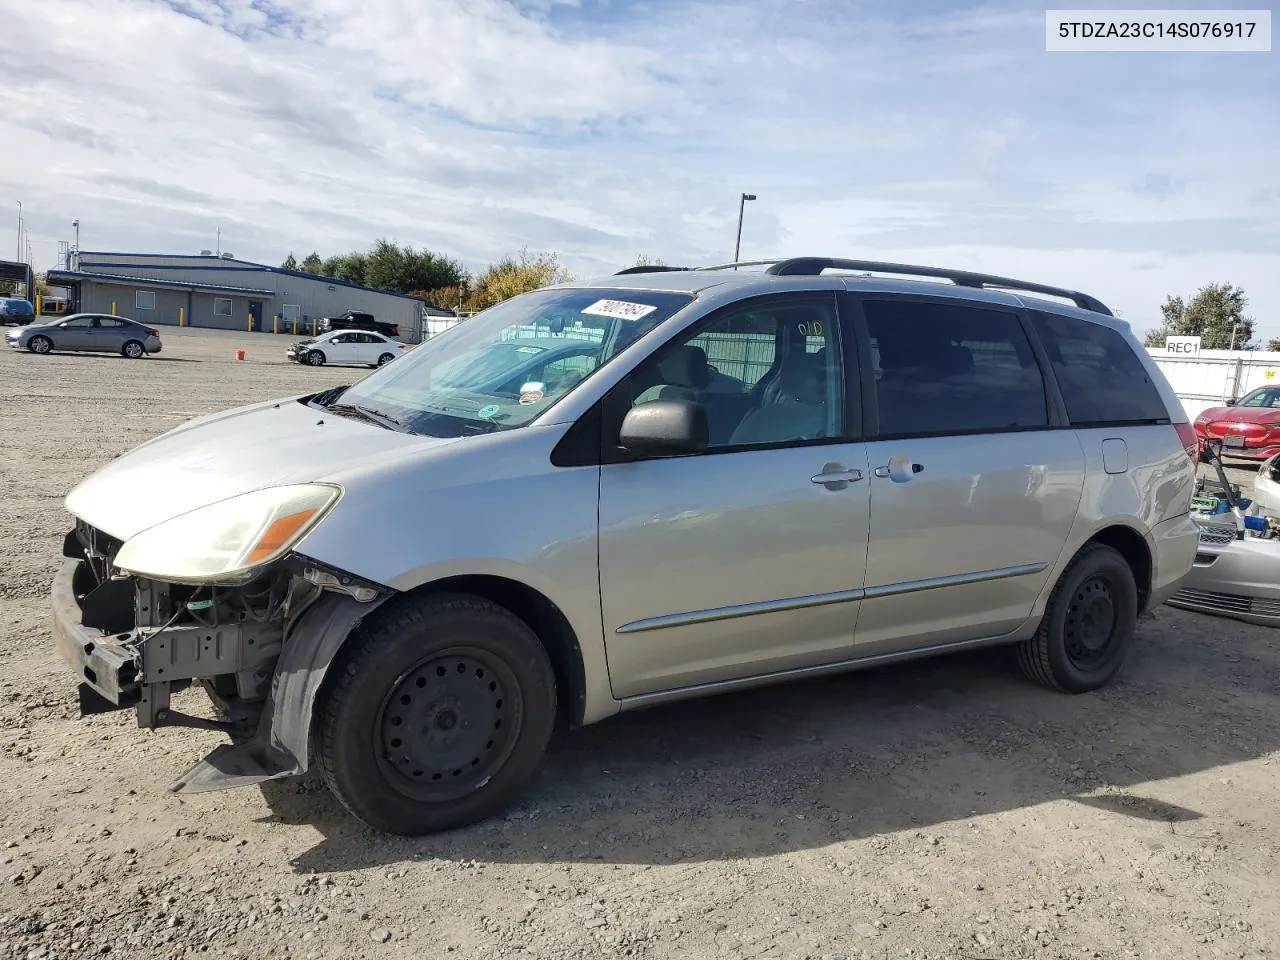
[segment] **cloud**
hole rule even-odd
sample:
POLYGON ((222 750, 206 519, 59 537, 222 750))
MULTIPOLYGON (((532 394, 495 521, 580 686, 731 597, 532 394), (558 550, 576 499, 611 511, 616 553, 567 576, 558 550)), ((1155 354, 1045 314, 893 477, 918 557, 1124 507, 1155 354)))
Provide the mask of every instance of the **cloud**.
POLYGON ((677 264, 724 260, 732 253, 739 192, 757 193, 744 222, 743 255, 840 254, 974 267, 1107 293, 1128 316, 1156 315, 1164 295, 1221 279, 1243 284, 1262 328, 1280 333, 1280 205, 1272 171, 1280 166, 1280 136, 1272 121, 1279 72, 1273 57, 1237 55, 1047 55, 1042 8, 1008 2, 956 8, 935 0, 908 7, 883 0, 743 0, 728 9, 716 0, 578 0, 87 0, 0 0, 0 136, 13 145, 0 172, 0 195, 23 200, 37 257, 47 262, 77 216, 86 247, 188 252, 209 246, 217 226, 237 255, 275 262, 289 252, 342 252, 384 236, 449 253, 475 268, 517 249, 556 250, 581 274, 611 272, 644 252, 677 264))

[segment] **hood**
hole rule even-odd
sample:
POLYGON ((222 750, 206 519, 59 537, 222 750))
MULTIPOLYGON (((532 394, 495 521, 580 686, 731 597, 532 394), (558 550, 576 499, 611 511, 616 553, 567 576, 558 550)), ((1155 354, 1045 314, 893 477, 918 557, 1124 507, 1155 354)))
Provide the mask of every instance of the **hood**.
POLYGON ((206 505, 269 486, 326 480, 341 483, 344 473, 366 465, 371 458, 420 453, 455 441, 395 432, 363 421, 329 414, 291 399, 258 404, 204 417, 182 425, 122 455, 77 485, 65 499, 68 512, 114 537, 124 540, 151 526, 206 505))
POLYGON ((1209 422, 1226 422, 1260 424, 1269 424, 1280 422, 1280 408, 1228 406, 1210 408, 1203 411, 1197 419, 1203 418, 1209 422))

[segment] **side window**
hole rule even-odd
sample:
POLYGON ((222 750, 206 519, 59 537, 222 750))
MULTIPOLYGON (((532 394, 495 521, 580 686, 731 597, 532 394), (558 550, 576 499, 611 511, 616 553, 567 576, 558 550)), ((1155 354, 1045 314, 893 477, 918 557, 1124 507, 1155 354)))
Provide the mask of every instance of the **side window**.
POLYGON ((229 298, 214 298, 213 303, 213 312, 214 316, 223 317, 231 317, 233 314, 233 301, 229 298))
POLYGON ((833 300, 812 300, 727 309, 707 324, 701 324, 681 342, 668 345, 634 370, 628 381, 632 406, 661 399, 691 400, 706 409, 711 450, 757 445, 787 444, 843 436, 843 372, 833 300))
POLYGON ((82 316, 76 318, 70 319, 60 324, 60 327, 74 329, 87 329, 93 327, 95 318, 87 316, 82 316))
POLYGON ((135 291, 135 308, 139 310, 154 310, 155 306, 155 293, 151 291, 141 290, 135 291))
POLYGON ((1048 426, 1048 412, 1044 380, 1018 316, 1012 312, 965 305, 896 298, 862 300, 873 348, 880 435, 901 436, 1010 431, 1048 426))
POLYGON ((1031 316, 1038 335, 1043 342, 1073 425, 1086 426, 1141 422, 1169 421, 1169 414, 1161 397, 1142 363, 1122 336, 1107 326, 1065 316, 1034 311, 1031 316))
POLYGON ((129 322, 120 318, 103 317, 100 321, 100 327, 110 329, 120 329, 134 326, 129 322))

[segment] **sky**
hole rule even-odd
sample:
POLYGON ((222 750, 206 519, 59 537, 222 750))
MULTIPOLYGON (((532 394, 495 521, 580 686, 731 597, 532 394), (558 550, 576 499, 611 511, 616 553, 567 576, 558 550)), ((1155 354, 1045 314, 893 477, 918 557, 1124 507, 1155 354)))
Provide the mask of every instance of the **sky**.
POLYGON ((450 255, 473 271, 514 251, 555 252, 577 276, 606 275, 646 255, 683 265, 732 260, 740 195, 749 192, 742 234, 742 258, 829 255, 974 269, 1080 289, 1099 297, 1140 331, 1158 325, 1162 301, 1217 281, 1243 286, 1261 336, 1280 336, 1280 53, 1047 53, 1043 5, 833 0, 0 0, 0 256, 13 256, 20 200, 35 265, 48 268, 79 218, 82 249, 191 254, 215 246, 260 263, 367 248, 380 237, 450 255))

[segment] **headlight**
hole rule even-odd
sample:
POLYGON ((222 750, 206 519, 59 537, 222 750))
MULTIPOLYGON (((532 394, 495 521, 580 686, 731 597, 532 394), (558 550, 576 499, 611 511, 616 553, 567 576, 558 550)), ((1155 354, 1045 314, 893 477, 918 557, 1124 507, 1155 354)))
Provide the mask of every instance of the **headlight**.
POLYGON ((341 488, 326 484, 302 484, 258 490, 206 506, 148 528, 130 539, 120 548, 114 563, 123 572, 155 579, 189 584, 242 582, 251 578, 258 569, 286 554, 325 514, 341 496, 341 488))

